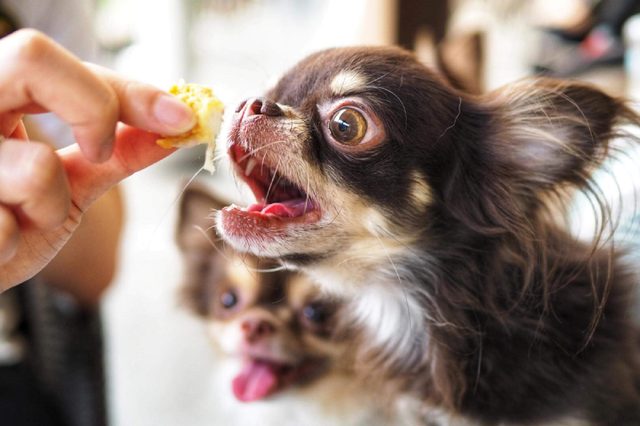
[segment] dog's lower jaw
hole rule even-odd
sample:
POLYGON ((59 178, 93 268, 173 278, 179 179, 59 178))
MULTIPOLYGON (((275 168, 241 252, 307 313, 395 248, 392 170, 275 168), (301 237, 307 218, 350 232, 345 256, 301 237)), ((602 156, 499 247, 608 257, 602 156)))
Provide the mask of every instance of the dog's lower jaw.
POLYGON ((322 259, 334 251, 340 249, 340 244, 335 241, 331 226, 327 227, 326 223, 310 224, 282 224, 282 226, 263 226, 260 218, 247 215, 240 217, 233 211, 237 207, 233 206, 217 212, 215 218, 215 222, 218 234, 235 249, 241 252, 252 254, 256 256, 278 259, 289 257, 307 258, 311 261, 322 259))

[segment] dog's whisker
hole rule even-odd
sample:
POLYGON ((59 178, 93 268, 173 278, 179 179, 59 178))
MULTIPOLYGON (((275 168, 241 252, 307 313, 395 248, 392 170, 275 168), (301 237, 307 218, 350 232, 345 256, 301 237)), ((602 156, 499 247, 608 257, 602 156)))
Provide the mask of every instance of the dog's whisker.
POLYGON ((286 142, 285 140, 278 140, 262 145, 256 148, 253 148, 250 150, 244 155, 237 160, 241 162, 261 151, 272 147, 275 145, 287 143, 286 142))
POLYGON ((271 190, 274 184, 274 182, 278 176, 278 172, 281 160, 281 157, 280 157, 274 169, 273 175, 267 190, 266 192, 265 199, 268 200, 271 192, 271 190))
POLYGON ((309 171, 305 169, 305 179, 306 183, 305 190, 305 197, 304 212, 306 213, 308 209, 310 198, 310 182, 311 180, 309 175, 309 171))
POLYGON ((193 225, 193 228, 200 232, 215 251, 228 262, 232 261, 231 260, 222 249, 220 249, 214 240, 210 237, 209 232, 208 232, 200 226, 198 225, 193 225))
POLYGON ((367 85, 366 88, 371 90, 378 90, 391 94, 398 102, 402 108, 403 109, 404 117, 404 125, 406 129, 408 125, 408 115, 406 107, 404 103, 400 97, 395 93, 389 89, 381 86, 375 86, 367 85))
POLYGON ((461 114, 462 110, 462 97, 459 97, 459 100, 457 113, 455 117, 454 118, 453 123, 446 128, 444 130, 440 135, 438 138, 438 140, 442 138, 447 132, 455 127, 461 114))
POLYGON ((223 158, 227 157, 227 153, 226 152, 222 152, 213 158, 213 162, 216 163, 220 161, 223 158))
MULTIPOLYGON (((204 166, 202 166, 191 176, 183 187, 169 204, 161 215, 151 235, 153 238, 157 234, 161 226, 171 211, 176 205, 180 199, 199 174, 205 170, 204 166)), ((149 244, 151 244, 152 238, 149 239, 149 244)))

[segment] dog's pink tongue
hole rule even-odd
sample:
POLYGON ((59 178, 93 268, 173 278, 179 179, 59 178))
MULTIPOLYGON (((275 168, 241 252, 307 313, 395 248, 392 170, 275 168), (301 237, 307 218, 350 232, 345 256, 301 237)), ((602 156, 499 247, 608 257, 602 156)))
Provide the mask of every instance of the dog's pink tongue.
POLYGON ((250 212, 259 212, 265 215, 269 214, 272 215, 284 218, 291 218, 298 217, 314 209, 314 207, 311 201, 306 199, 292 199, 279 202, 263 205, 265 204, 256 204, 250 205, 246 210, 250 212))
POLYGON ((250 360, 244 364, 239 374, 234 378, 232 383, 233 393, 239 401, 248 402, 259 400, 273 393, 278 388, 278 377, 275 371, 275 367, 265 362, 254 360, 250 360))

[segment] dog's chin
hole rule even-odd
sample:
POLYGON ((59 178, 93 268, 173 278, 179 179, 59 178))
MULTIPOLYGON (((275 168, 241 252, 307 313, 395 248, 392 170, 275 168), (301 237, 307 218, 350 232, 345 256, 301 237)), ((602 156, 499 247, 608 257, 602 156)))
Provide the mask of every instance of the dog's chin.
POLYGON ((218 215, 217 220, 218 231, 223 238, 237 250, 251 253, 257 256, 270 257, 281 257, 293 254, 310 252, 309 242, 313 239, 317 232, 317 225, 321 218, 320 212, 315 210, 296 217, 283 217, 232 205, 221 210, 218 215))
POLYGON ((306 265, 315 261, 325 260, 343 249, 349 239, 346 232, 338 233, 338 224, 328 219, 318 210, 312 211, 298 218, 284 219, 276 216, 260 214, 248 211, 244 208, 233 205, 220 210, 217 214, 216 220, 217 230, 224 240, 236 250, 262 257, 274 258, 286 262, 292 266, 299 266, 306 265))

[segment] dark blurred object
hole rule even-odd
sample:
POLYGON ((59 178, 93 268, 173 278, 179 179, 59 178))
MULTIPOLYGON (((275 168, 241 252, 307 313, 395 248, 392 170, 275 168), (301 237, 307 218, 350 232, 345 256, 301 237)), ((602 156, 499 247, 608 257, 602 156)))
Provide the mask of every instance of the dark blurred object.
POLYGON ((15 21, 14 17, 9 14, 4 10, 0 9, 0 38, 5 36, 11 33, 17 29, 16 21, 15 21))
POLYGON ((480 94, 485 90, 484 83, 484 71, 485 65, 484 56, 485 36, 480 32, 471 32, 467 34, 463 34, 448 37, 437 46, 436 55, 437 64, 441 72, 452 86, 465 92, 473 94, 480 94))
POLYGON ((437 46, 444 38, 446 34, 448 21, 450 10, 448 0, 397 0, 397 20, 396 24, 397 32, 396 43, 400 46, 410 50, 414 49, 417 37, 421 31, 428 31, 437 46))
POLYGON ((624 44, 622 38, 622 28, 627 19, 640 10, 640 0, 602 0, 593 7, 591 15, 590 25, 585 27, 584 32, 566 31, 562 29, 545 29, 541 40, 539 57, 534 67, 536 72, 556 77, 569 77, 589 70, 597 66, 622 64, 624 56, 624 44))
POLYGON ((17 331, 25 347, 24 356, 19 361, 0 365, 0 410, 3 425, 20 426, 107 426, 107 420, 101 323, 98 309, 81 308, 69 297, 40 282, 33 280, 8 291, 1 297, 14 296, 15 304, 22 318, 17 331))
POLYGON ((450 2, 446 0, 398 0, 397 4, 396 39, 396 44, 410 50, 415 50, 420 37, 425 38, 431 43, 432 55, 438 69, 451 85, 468 93, 480 94, 483 90, 483 35, 477 31, 453 36, 448 34, 448 27, 452 9, 450 2))
POLYGON ((36 281, 20 287, 24 292, 25 317, 31 338, 31 351, 28 361, 31 362, 43 388, 48 391, 60 410, 65 426, 106 426, 107 422, 104 372, 102 326, 99 309, 82 307, 69 296, 58 291, 44 283, 36 281))

